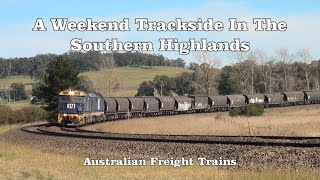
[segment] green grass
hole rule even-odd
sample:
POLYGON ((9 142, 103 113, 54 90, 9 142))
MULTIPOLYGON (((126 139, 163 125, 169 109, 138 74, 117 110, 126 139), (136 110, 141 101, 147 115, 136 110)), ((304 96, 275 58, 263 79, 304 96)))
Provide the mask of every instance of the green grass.
POLYGON ((36 82, 35 79, 34 79, 29 76, 21 75, 17 75, 15 76, 9 76, 5 78, 0 78, 0 89, 6 89, 10 88, 11 84, 14 83, 20 83, 24 84, 27 91, 31 91, 32 89, 32 83, 34 83, 36 82))
MULTIPOLYGON (((80 73, 80 75, 87 76, 93 83, 93 89, 98 92, 105 96, 132 96, 136 95, 139 84, 144 81, 153 80, 154 76, 159 75, 166 75, 170 77, 174 77, 179 74, 183 72, 193 72, 190 70, 181 68, 169 67, 129 67, 116 67, 111 70, 113 75, 113 79, 117 79, 120 85, 120 87, 117 91, 113 91, 109 94, 108 82, 106 76, 109 69, 105 69, 98 71, 91 71, 83 73, 80 73)), ((30 76, 19 75, 17 76, 11 76, 4 78, 0 78, 0 89, 8 89, 12 83, 23 83, 26 87, 27 92, 31 95, 32 85, 30 84, 38 82, 36 80, 31 78, 30 76)), ((21 101, 13 103, 5 103, 14 109, 18 109, 24 107, 31 106, 28 99, 27 101, 21 101)))
POLYGON ((113 73, 114 79, 117 79, 120 84, 120 89, 116 92, 111 92, 109 95, 108 82, 107 77, 106 79, 107 74, 106 70, 86 72, 79 75, 88 76, 93 83, 93 88, 97 91, 106 96, 134 96, 137 92, 137 88, 138 88, 140 83, 144 81, 152 80, 157 75, 166 75, 170 77, 174 77, 179 74, 183 72, 191 72, 193 71, 181 68, 169 67, 154 67, 150 68, 146 67, 120 67, 112 69, 113 73))
POLYGON ((29 99, 26 100, 24 100, 12 102, 1 102, 0 105, 5 105, 11 107, 12 110, 17 110, 25 107, 40 106, 38 105, 31 104, 29 99))
POLYGON ((11 152, 0 152, 0 161, 4 161, 13 160, 15 156, 15 154, 11 152))

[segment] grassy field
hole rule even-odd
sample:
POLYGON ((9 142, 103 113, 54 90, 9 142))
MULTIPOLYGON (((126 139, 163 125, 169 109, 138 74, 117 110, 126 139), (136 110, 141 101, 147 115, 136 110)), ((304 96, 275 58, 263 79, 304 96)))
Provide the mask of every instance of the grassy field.
POLYGON ((181 68, 169 67, 154 67, 150 68, 146 67, 121 67, 115 68, 110 70, 106 69, 99 71, 93 71, 80 74, 88 77, 93 83, 93 89, 101 93, 106 96, 132 96, 136 95, 139 84, 145 81, 152 80, 157 75, 166 75, 170 77, 174 77, 179 74, 183 72, 191 72, 193 71, 181 68), (116 79, 120 85, 120 89, 117 91, 112 91, 109 95, 108 80, 107 76, 109 75, 108 71, 112 71, 112 79, 116 79))
MULTIPOLYGON (((80 76, 86 76, 92 81, 94 90, 106 96, 132 96, 136 95, 139 84, 145 81, 151 80, 157 75, 166 75, 170 77, 173 77, 183 72, 192 72, 189 70, 181 68, 169 67, 155 67, 149 68, 145 67, 117 67, 112 69, 105 69, 98 71, 93 71, 82 73, 81 72, 80 76), (112 70, 112 79, 116 79, 119 83, 119 89, 116 91, 111 90, 111 92, 109 95, 108 81, 106 75, 112 70)), ((23 83, 25 86, 28 94, 31 94, 32 88, 32 83, 36 83, 35 79, 30 78, 32 77, 19 75, 20 76, 12 76, 5 78, 0 78, 0 89, 8 89, 12 83, 23 83)), ((26 101, 21 101, 13 103, 5 103, 15 109, 18 109, 22 107, 26 107, 31 105, 28 100, 26 101)), ((0 105, 4 103, 0 101, 0 105)))
MULTIPOLYGON (((0 179, 259 179, 263 180, 274 179, 318 179, 320 176, 320 172, 298 171, 300 172, 287 172, 282 170, 259 172, 253 172, 234 170, 226 170, 218 169, 215 167, 204 167, 197 164, 193 166, 188 166, 177 168, 170 166, 135 166, 82 166, 85 158, 71 155, 62 155, 54 153, 50 153, 21 145, 15 145, 4 142, 0 142, 0 179)), ((5 132, 11 129, 20 127, 22 125, 16 125, 14 126, 0 126, 0 135, 5 132)))
MULTIPOLYGON (((78 74, 81 76, 87 76, 93 83, 93 89, 102 91, 103 94, 107 95, 108 91, 108 87, 106 86, 108 83, 107 78, 108 72, 112 71, 112 78, 117 80, 120 84, 120 88, 118 92, 111 92, 111 96, 134 96, 137 92, 136 90, 141 82, 151 80, 157 75, 166 75, 170 77, 173 77, 183 72, 192 72, 191 70, 183 69, 184 68, 166 67, 116 67, 111 69, 103 69, 99 71, 91 71, 78 74)), ((17 75, 19 76, 11 76, 4 78, 0 78, 0 89, 8 89, 12 83, 22 83, 26 86, 26 90, 31 91, 33 86, 31 84, 37 81, 29 76, 17 75)))
POLYGON ((194 114, 187 115, 165 116, 151 118, 135 119, 98 124, 87 128, 92 130, 107 131, 123 133, 165 134, 177 134, 206 135, 275 135, 298 136, 320 136, 320 122, 319 118, 320 112, 320 105, 307 105, 309 106, 304 106, 280 108, 272 108, 266 109, 264 115, 260 117, 252 117, 248 118, 244 117, 229 117, 228 112, 194 114))
POLYGON ((19 75, 15 76, 11 76, 4 78, 0 78, 0 89, 9 89, 12 83, 20 83, 24 84, 27 91, 31 92, 32 88, 32 83, 33 83, 37 82, 32 78, 29 76, 22 75, 19 75))
MULTIPOLYGON (((28 95, 32 93, 32 84, 37 82, 35 80, 29 76, 21 75, 19 75, 15 76, 11 76, 4 78, 0 78, 0 89, 5 90, 5 89, 9 89, 12 83, 21 83, 25 85, 25 89, 28 95)), ((29 98, 28 100, 19 101, 15 102, 11 102, 1 101, 0 99, 0 104, 3 105, 7 105, 11 107, 13 110, 31 106, 29 98)))
POLYGON ((5 105, 11 107, 12 110, 16 110, 26 107, 41 106, 39 105, 35 105, 30 103, 30 100, 21 100, 23 101, 9 102, 11 103, 7 102, 4 102, 0 103, 0 105, 5 105))

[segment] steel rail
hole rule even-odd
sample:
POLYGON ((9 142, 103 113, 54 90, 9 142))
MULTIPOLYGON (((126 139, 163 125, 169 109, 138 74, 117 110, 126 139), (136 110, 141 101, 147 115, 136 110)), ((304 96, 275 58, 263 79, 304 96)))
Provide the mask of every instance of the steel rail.
POLYGON ((39 125, 34 125, 22 127, 21 130, 28 132, 37 134, 54 136, 67 137, 79 138, 94 139, 119 140, 120 141, 135 141, 167 143, 177 143, 200 144, 224 144, 241 145, 264 146, 273 146, 296 147, 320 147, 320 141, 320 137, 300 137, 278 136, 204 136, 196 135, 198 136, 186 135, 163 135, 135 134, 107 133, 99 133, 89 132, 85 133, 82 131, 80 131, 76 128, 61 128, 56 131, 48 130, 48 127, 55 126, 51 124, 41 124, 39 125), (269 141, 253 141, 252 142, 253 138, 271 139, 284 140, 290 140, 290 142, 284 141, 285 142, 269 141), (319 142, 297 142, 297 140, 311 140, 309 139, 319 140, 319 142), (213 139, 191 139, 191 137, 209 137, 213 139), (242 138, 238 141, 234 140, 227 140, 231 138, 242 138), (217 140, 213 138, 221 138, 224 140, 217 140), (190 139, 187 138, 190 137, 190 139))

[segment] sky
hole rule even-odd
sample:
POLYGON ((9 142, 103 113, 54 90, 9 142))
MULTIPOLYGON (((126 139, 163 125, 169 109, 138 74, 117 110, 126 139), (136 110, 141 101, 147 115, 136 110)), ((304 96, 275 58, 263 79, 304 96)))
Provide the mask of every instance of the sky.
MULTIPOLYGON (((320 59, 320 52, 319 48, 320 38, 320 2, 315 0, 303 1, 288 0, 278 1, 274 0, 264 1, 245 0, 241 1, 215 1, 203 0, 195 1, 171 0, 153 1, 149 0, 125 1, 92 0, 83 2, 74 0, 66 1, 14 0, 8 1, 0 0, 0 57, 6 58, 13 57, 30 57, 38 54, 49 53, 61 54, 70 50, 70 41, 74 38, 81 38, 86 41, 96 41, 103 42, 107 39, 116 38, 120 41, 151 41, 155 46, 155 51, 150 53, 160 53, 169 58, 182 58, 189 62, 193 61, 194 57, 191 53, 187 55, 181 55, 177 52, 172 52, 158 51, 159 38, 177 38, 181 41, 187 41, 190 37, 199 40, 206 37, 210 41, 226 41, 231 42, 235 38, 240 38, 241 41, 249 41, 251 50, 258 49, 262 49, 271 56, 277 48, 287 48, 292 54, 302 48, 308 48, 315 59, 320 59), (225 29, 221 32, 158 32, 154 31, 146 32, 138 32, 134 23, 135 18, 147 18, 152 21, 173 21, 177 18, 181 18, 185 21, 194 21, 200 18, 206 19, 211 17, 215 21, 220 21, 224 23, 225 29), (127 32, 54 32, 51 27, 50 18, 67 18, 74 21, 82 21, 87 18, 91 18, 96 21, 120 21, 124 18, 129 18, 131 31, 127 32), (252 21, 253 18, 271 18, 276 21, 285 21, 288 27, 286 31, 282 32, 260 32, 254 31, 254 27, 252 21), (243 32, 231 32, 227 30, 229 17, 248 22, 249 31, 243 32), (43 18, 44 22, 48 29, 46 32, 34 32, 32 30, 37 18, 43 18)), ((214 55, 222 57, 224 64, 232 63, 232 57, 229 52, 212 52, 214 55)))

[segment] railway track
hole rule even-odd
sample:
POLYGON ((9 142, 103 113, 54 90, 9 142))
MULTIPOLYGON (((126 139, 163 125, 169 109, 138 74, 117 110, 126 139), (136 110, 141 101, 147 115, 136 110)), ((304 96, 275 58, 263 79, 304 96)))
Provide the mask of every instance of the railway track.
POLYGON ((80 127, 60 127, 53 124, 41 124, 39 125, 34 125, 22 127, 21 130, 26 132, 33 133, 41 135, 58 136, 77 138, 98 139, 126 141, 158 142, 161 143, 180 143, 203 144, 224 144, 241 145, 264 146, 272 146, 295 147, 320 147, 320 137, 301 137, 279 136, 215 136, 209 135, 205 136, 199 135, 170 135, 148 134, 128 134, 122 133, 100 132, 84 130, 80 127))

